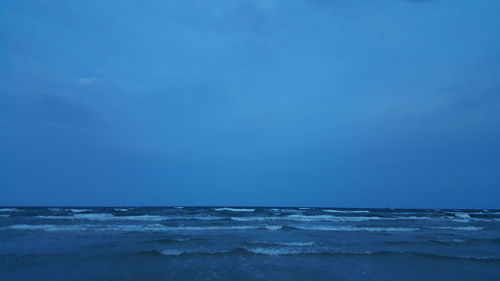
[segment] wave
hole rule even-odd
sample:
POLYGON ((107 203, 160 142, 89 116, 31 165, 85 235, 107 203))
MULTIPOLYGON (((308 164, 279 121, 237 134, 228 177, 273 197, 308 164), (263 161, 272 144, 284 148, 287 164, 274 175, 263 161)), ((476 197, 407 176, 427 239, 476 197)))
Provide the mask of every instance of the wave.
POLYGON ((48 208, 49 211, 57 211, 55 212, 59 211, 62 211, 62 209, 58 208, 48 208))
POLYGON ((285 213, 302 213, 302 210, 292 209, 283 209, 274 208, 270 209, 271 211, 285 213))
POLYGON ((377 220, 384 219, 380 217, 344 217, 340 216, 324 215, 288 215, 287 218, 291 220, 310 222, 315 221, 334 221, 339 222, 360 221, 364 221, 377 220))
POLYGON ((257 242, 248 242, 245 244, 254 245, 274 246, 280 246, 299 247, 305 247, 314 246, 315 244, 316 243, 311 241, 309 242, 274 242, 276 241, 269 242, 263 241, 259 241, 257 242))
POLYGON ((375 256, 384 255, 400 255, 419 256, 423 256, 429 258, 436 258, 468 260, 496 261, 500 261, 500 257, 494 256, 479 256, 447 255, 433 254, 435 253, 417 252, 393 251, 377 251, 373 252, 369 251, 359 252, 351 252, 331 250, 300 249, 294 248, 251 248, 245 250, 251 253, 256 254, 269 255, 273 256, 280 255, 349 255, 375 256))
POLYGON ((321 211, 332 213, 370 213, 370 211, 366 210, 340 210, 328 209, 324 209, 321 211))
POLYGON ((168 243, 175 243, 192 241, 196 241, 205 240, 204 238, 185 237, 185 238, 180 237, 178 238, 165 238, 150 240, 146 242, 168 243))
POLYGON ((440 230, 446 230, 463 231, 475 231, 484 229, 484 227, 467 226, 459 227, 443 226, 445 227, 431 227, 431 229, 440 230))
POLYGON ((400 217, 389 218, 387 217, 365 216, 344 216, 322 215, 302 215, 294 214, 292 215, 282 216, 242 217, 232 217, 229 219, 236 221, 268 221, 283 220, 292 221, 309 222, 322 221, 345 222, 359 222, 379 220, 436 220, 436 218, 428 217, 420 217, 416 216, 400 217))
POLYGON ((243 230, 267 230, 271 231, 284 230, 297 230, 320 231, 367 232, 408 232, 421 230, 419 228, 403 227, 367 227, 345 226, 310 226, 294 225, 290 226, 274 225, 243 225, 221 226, 167 226, 159 224, 139 225, 90 225, 86 224, 80 225, 49 225, 51 224, 35 225, 20 224, 4 227, 1 229, 26 230, 61 231, 67 231, 78 230, 85 231, 89 230, 96 231, 114 231, 137 232, 149 232, 180 231, 220 231, 243 230))
POLYGON ((155 215, 147 215, 125 216, 116 216, 111 214, 105 213, 92 213, 88 214, 76 214, 69 216, 37 216, 38 218, 45 219, 66 219, 87 220, 100 221, 123 220, 149 221, 159 221, 164 220, 164 217, 155 215))
POLYGON ((344 226, 291 226, 289 227, 303 230, 324 231, 349 231, 354 232, 358 231, 375 232, 408 232, 417 231, 421 228, 403 227, 366 227, 344 226))
POLYGON ((241 247, 237 248, 217 250, 197 249, 174 249, 152 250, 136 252, 135 254, 144 255, 173 256, 196 255, 258 255, 275 256, 298 255, 309 255, 332 256, 419 256, 427 258, 440 259, 471 260, 491 262, 491 261, 496 262, 500 261, 500 257, 494 256, 446 255, 435 254, 433 253, 405 251, 362 251, 358 252, 327 249, 298 248, 282 247, 260 247, 244 248, 241 247))
POLYGON ((0 218, 6 218, 11 216, 8 214, 0 214, 0 218))
POLYGON ((206 221, 219 220, 225 220, 229 219, 225 217, 213 216, 164 216, 163 218, 166 220, 202 220, 206 221))
POLYGON ((5 227, 0 228, 0 229, 21 230, 31 230, 52 231, 75 231, 88 230, 89 228, 88 226, 82 225, 46 225, 48 224, 40 225, 34 225, 20 224, 18 225, 13 225, 5 227))
POLYGON ((379 217, 340 217, 328 215, 299 215, 293 214, 295 215, 290 215, 282 217, 275 216, 261 217, 232 217, 229 219, 236 221, 273 221, 277 220, 296 221, 305 222, 324 221, 347 222, 357 222, 384 219, 379 217))
POLYGON ((224 211, 241 212, 253 212, 256 210, 252 208, 229 208, 225 207, 223 208, 216 208, 213 210, 218 211, 224 211))
POLYGON ((77 213, 88 212, 93 211, 89 209, 70 209, 71 212, 77 213))
POLYGON ((460 239, 456 238, 458 239, 447 240, 435 239, 428 240, 431 242, 441 244, 460 244, 465 243, 471 241, 470 239, 460 239))
POLYGON ((113 210, 121 212, 125 212, 131 210, 127 208, 114 208, 113 210))
POLYGON ((16 225, 12 225, 0 228, 0 229, 21 230, 30 230, 53 231, 113 231, 136 232, 152 232, 175 231, 219 231, 242 230, 280 230, 284 227, 277 225, 273 225, 257 226, 253 225, 231 226, 166 226, 158 224, 142 225, 53 225, 45 224, 35 225, 20 224, 16 225))
POLYGON ((471 218, 468 213, 460 212, 456 212, 455 211, 454 216, 462 219, 469 219, 471 218))
POLYGON ((0 212, 12 212, 19 211, 19 209, 15 208, 0 208, 0 212))
POLYGON ((245 249, 245 250, 251 253, 257 254, 270 255, 274 256, 275 255, 286 255, 307 254, 312 254, 317 253, 317 252, 311 249, 305 250, 294 248, 271 248, 255 247, 257 248, 253 248, 245 249))

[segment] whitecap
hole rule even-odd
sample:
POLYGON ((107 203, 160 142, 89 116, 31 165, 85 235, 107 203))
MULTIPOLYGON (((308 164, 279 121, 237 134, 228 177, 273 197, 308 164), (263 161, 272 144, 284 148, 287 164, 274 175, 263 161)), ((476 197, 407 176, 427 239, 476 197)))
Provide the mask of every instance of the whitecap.
POLYGON ((289 242, 271 241, 269 242, 258 242, 248 243, 251 244, 260 244, 277 245, 282 246, 299 247, 306 247, 313 246, 316 244, 313 242, 289 242))
POLYGON ((4 218, 9 217, 11 216, 7 214, 0 214, 0 218, 4 218))
POLYGON ((218 220, 223 220, 228 219, 224 217, 212 216, 164 216, 166 217, 162 217, 166 220, 203 220, 207 221, 218 220))
POLYGON ((225 211, 242 212, 254 212, 255 210, 256 209, 248 208, 229 208, 225 207, 223 208, 216 208, 213 210, 218 211, 225 211))
POLYGON ((269 230, 280 230, 284 227, 277 225, 267 225, 263 227, 266 229, 269 230))
POLYGON ((305 251, 301 249, 291 248, 265 248, 257 247, 255 248, 250 248, 246 249, 247 251, 255 254, 272 255, 283 255, 300 254, 304 254, 312 252, 310 251, 305 251))
POLYGON ((303 211, 296 209, 283 209, 274 208, 270 209, 271 211, 285 213, 302 213, 303 211))
POLYGON ((291 226, 298 229, 307 230, 330 231, 349 231, 354 232, 358 231, 375 232, 407 232, 416 231, 420 228, 404 227, 365 227, 343 226, 291 226))
POLYGON ((172 249, 168 249, 164 250, 160 251, 160 252, 162 255, 173 256, 177 256, 183 253, 183 252, 178 250, 172 249))
POLYGON ((18 211, 18 209, 16 208, 0 208, 0 212, 11 212, 18 211))
POLYGON ((282 220, 285 218, 279 217, 230 217, 231 220, 238 221, 261 221, 278 220, 282 220))
POLYGON ((459 217, 458 218, 467 220, 471 218, 469 215, 469 214, 462 212, 455 212, 454 215, 455 217, 459 217))
POLYGON ((20 224, 16 225, 13 225, 1 228, 3 229, 22 230, 33 230, 52 231, 74 231, 89 230, 89 226, 83 225, 46 225, 48 224, 40 225, 35 225, 20 224))
POLYGON ((70 209, 70 211, 75 213, 88 212, 93 210, 87 209, 70 209))
POLYGON ((45 219, 71 219, 92 220, 97 221, 120 220, 127 220, 148 221, 160 221, 164 219, 164 217, 153 215, 148 215, 126 216, 115 216, 111 214, 105 213, 91 213, 89 214, 77 214, 70 216, 37 216, 38 218, 45 219))
POLYGON ((115 211, 124 212, 129 211, 129 209, 127 208, 114 208, 115 211))
POLYGON ((168 249, 159 251, 162 255, 169 256, 178 256, 184 254, 220 254, 230 252, 227 250, 211 251, 197 250, 185 250, 171 249, 168 249))
POLYGON ((336 213, 370 213, 370 211, 366 210, 342 210, 326 209, 321 210, 325 212, 336 213))
POLYGON ((238 226, 180 226, 176 227, 172 226, 166 226, 158 224, 142 225, 51 225, 47 224, 41 225, 34 225, 20 224, 18 225, 13 225, 1 228, 0 229, 27 230, 57 231, 114 231, 137 232, 149 232, 172 231, 220 231, 243 230, 257 230, 261 229, 270 230, 277 230, 281 228, 281 226, 252 226, 248 225, 238 226))
POLYGON ((451 227, 445 226, 447 227, 432 227, 432 229, 441 230, 447 230, 464 231, 475 231, 484 229, 484 227, 465 226, 461 227, 451 227))
POLYGON ((378 220, 385 219, 387 218, 375 217, 345 217, 341 216, 323 215, 289 215, 286 217, 288 220, 301 221, 309 222, 318 221, 325 221, 346 222, 358 222, 365 221, 378 220))

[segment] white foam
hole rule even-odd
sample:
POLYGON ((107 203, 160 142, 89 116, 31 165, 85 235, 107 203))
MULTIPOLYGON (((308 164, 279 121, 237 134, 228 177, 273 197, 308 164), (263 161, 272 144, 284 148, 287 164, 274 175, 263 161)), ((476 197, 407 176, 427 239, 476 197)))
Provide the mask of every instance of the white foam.
POLYGON ((443 230, 447 230, 464 231, 475 231, 484 229, 483 227, 465 226, 461 227, 432 227, 432 229, 443 230))
POLYGON ((407 232, 416 231, 420 228, 402 227, 365 227, 343 226, 292 226, 295 228, 306 230, 330 231, 347 231, 354 232, 358 231, 377 232, 407 232))
POLYGON ((213 210, 218 211, 225 211, 242 212, 254 212, 255 210, 256 209, 244 208, 229 208, 223 207, 225 208, 216 208, 213 210))
POLYGON ((37 216, 38 218, 47 219, 74 219, 100 221, 124 220, 148 221, 160 221, 165 219, 161 216, 152 215, 148 215, 126 216, 115 216, 111 214, 105 213, 91 213, 89 214, 77 214, 70 216, 37 216))
POLYGON ((264 226, 265 229, 270 230, 279 230, 283 228, 282 226, 276 225, 268 225, 264 226))
POLYGON ((164 250, 160 251, 160 252, 162 255, 171 256, 177 256, 183 253, 184 252, 178 251, 180 250, 171 249, 168 249, 164 250))
POLYGON ((215 231, 236 230, 256 230, 262 228, 258 226, 197 226, 181 226, 175 227, 167 226, 156 224, 152 225, 133 225, 111 226, 105 229, 108 230, 131 231, 165 231, 215 231))
POLYGON ((261 242, 264 244, 271 244, 284 246, 297 247, 306 247, 313 246, 316 244, 313 242, 261 242))
POLYGON ((302 211, 301 210, 293 209, 280 209, 274 208, 269 210, 272 210, 270 211, 285 213, 302 213, 302 211))
POLYGON ((13 225, 1 228, 2 229, 27 230, 57 231, 109 231, 142 232, 180 231, 220 231, 243 230, 257 230, 261 229, 270 230, 277 230, 281 229, 281 226, 251 226, 249 225, 237 226, 185 226, 171 227, 158 224, 140 225, 52 225, 48 224, 40 225, 34 225, 21 224, 17 225, 13 225))
POLYGON ((211 216, 164 216, 166 217, 162 217, 166 220, 202 220, 207 221, 218 220, 222 220, 226 219, 225 217, 211 216))
POLYGON ((0 208, 0 212, 11 212, 18 211, 18 209, 14 208, 0 208))
POLYGON ((70 209, 70 211, 75 213, 88 212, 93 210, 87 209, 70 209))
POLYGON ((193 250, 183 250, 171 249, 167 249, 165 250, 158 251, 163 255, 168 256, 178 256, 182 254, 218 254, 230 252, 227 250, 213 251, 193 250))
POLYGON ((326 209, 321 210, 325 212, 336 213, 370 213, 370 211, 366 210, 340 210, 326 209))
POLYGON ((430 217, 413 216, 409 216, 405 217, 397 217, 394 219, 401 220, 436 220, 436 218, 430 217))
POLYGON ((435 220, 435 218, 429 217, 420 217, 414 216, 389 218, 387 217, 363 216, 344 216, 322 215, 303 215, 293 214, 295 215, 281 216, 251 217, 232 217, 229 219, 236 221, 270 221, 283 220, 292 221, 309 222, 322 221, 345 222, 358 222, 380 220, 435 220))
POLYGON ((130 210, 127 208, 114 208, 115 211, 125 212, 130 210))
POLYGON ((259 254, 276 256, 274 255, 283 255, 300 254, 304 254, 309 252, 302 249, 290 248, 266 248, 256 247, 258 248, 253 248, 245 249, 248 251, 252 253, 259 254))
POLYGON ((238 221, 261 221, 278 220, 283 220, 283 218, 281 217, 230 217, 231 220, 238 221))
POLYGON ((461 219, 465 219, 467 220, 471 218, 469 215, 469 214, 462 212, 456 212, 455 211, 454 216, 459 218, 461 219))
POLYGON ((323 215, 288 215, 286 218, 290 220, 299 221, 311 222, 316 221, 325 221, 346 222, 359 222, 364 221, 379 220, 384 219, 386 218, 376 217, 345 217, 341 216, 323 215))
POLYGON ((21 224, 17 225, 12 225, 7 227, 3 227, 2 229, 23 230, 32 230, 51 231, 73 231, 90 230, 89 226, 83 225, 46 225, 48 224, 40 225, 34 225, 21 224))

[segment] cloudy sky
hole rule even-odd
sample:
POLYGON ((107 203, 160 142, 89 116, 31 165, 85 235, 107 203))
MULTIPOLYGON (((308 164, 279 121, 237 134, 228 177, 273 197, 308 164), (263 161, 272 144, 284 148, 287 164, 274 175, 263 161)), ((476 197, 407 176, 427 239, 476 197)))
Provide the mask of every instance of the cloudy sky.
POLYGON ((0 205, 286 205, 347 207, 500 208, 500 0, 303 0, 243 0, 225 1, 191 0, 133 1, 18 0, 0 3, 0 205))

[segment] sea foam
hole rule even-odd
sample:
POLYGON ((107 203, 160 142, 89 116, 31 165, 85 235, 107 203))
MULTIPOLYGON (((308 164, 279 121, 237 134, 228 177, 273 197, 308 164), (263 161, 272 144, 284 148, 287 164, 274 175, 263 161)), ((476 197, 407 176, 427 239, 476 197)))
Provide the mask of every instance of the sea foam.
POLYGON ((254 212, 255 210, 256 209, 246 208, 229 208, 225 207, 223 208, 216 208, 213 210, 218 211, 224 211, 241 212, 254 212))
POLYGON ((11 212, 18 211, 18 209, 14 208, 0 208, 0 212, 11 212))

